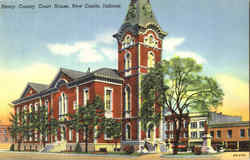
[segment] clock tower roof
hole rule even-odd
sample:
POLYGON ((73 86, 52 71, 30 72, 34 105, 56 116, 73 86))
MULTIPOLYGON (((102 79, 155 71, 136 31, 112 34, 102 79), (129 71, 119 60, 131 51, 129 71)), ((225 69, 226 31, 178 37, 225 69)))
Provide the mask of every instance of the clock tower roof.
POLYGON ((157 21, 153 12, 152 7, 150 3, 150 0, 131 0, 125 19, 118 33, 115 35, 113 36, 119 39, 119 35, 121 36, 122 33, 125 29, 130 28, 130 31, 136 32, 136 33, 141 29, 145 29, 149 27, 153 27, 159 34, 162 38, 166 36, 167 34, 167 33, 163 31, 157 21))

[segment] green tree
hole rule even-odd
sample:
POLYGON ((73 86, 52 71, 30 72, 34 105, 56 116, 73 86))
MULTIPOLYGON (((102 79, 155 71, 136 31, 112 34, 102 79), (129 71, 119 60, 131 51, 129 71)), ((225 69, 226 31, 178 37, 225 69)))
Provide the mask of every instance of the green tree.
POLYGON ((32 112, 30 112, 30 121, 29 123, 33 131, 37 131, 42 137, 41 141, 43 145, 44 148, 46 144, 46 137, 50 136, 55 135, 57 134, 57 130, 59 126, 59 123, 57 119, 53 117, 53 111, 48 112, 48 107, 46 106, 41 106, 40 108, 39 106, 39 111, 35 111, 35 109, 32 109, 32 112))
POLYGON ((111 118, 107 118, 104 120, 104 124, 101 126, 104 126, 104 133, 110 137, 112 137, 115 143, 115 152, 117 149, 117 143, 119 139, 120 139, 122 135, 121 126, 121 122, 120 122, 117 120, 111 118))
POLYGON ((203 111, 208 111, 212 108, 216 108, 222 104, 224 94, 222 89, 219 86, 215 79, 209 77, 202 74, 202 65, 196 63, 195 59, 189 58, 182 58, 176 57, 167 61, 165 60, 158 64, 150 70, 150 72, 143 77, 142 86, 142 91, 143 103, 142 107, 140 111, 140 116, 142 123, 143 129, 146 130, 148 122, 153 122, 154 125, 159 125, 160 120, 165 112, 160 112, 162 111, 166 111, 172 114, 174 125, 174 154, 178 154, 176 145, 177 146, 179 141, 180 131, 181 131, 183 114, 185 113, 189 113, 190 110, 203 111), (155 107, 155 104, 161 107, 159 112, 155 107), (178 121, 178 129, 176 123, 176 118, 178 121))
POLYGON ((18 115, 16 114, 10 113, 10 116, 9 121, 11 124, 9 128, 8 129, 8 130, 13 141, 15 143, 17 140, 18 133, 20 132, 18 122, 18 115))
MULTIPOLYGON (((66 125, 70 128, 75 130, 76 132, 83 131, 85 136, 85 152, 88 152, 88 141, 89 141, 94 137, 89 136, 96 131, 94 130, 103 123, 100 123, 103 121, 104 115, 104 105, 102 99, 98 96, 96 96, 92 103, 88 102, 86 106, 80 106, 75 113, 71 114, 67 114, 67 115, 69 118, 69 120, 65 120, 66 125)), ((101 131, 97 129, 96 132, 97 132, 101 131)), ((99 133, 96 135, 100 135, 99 133)))

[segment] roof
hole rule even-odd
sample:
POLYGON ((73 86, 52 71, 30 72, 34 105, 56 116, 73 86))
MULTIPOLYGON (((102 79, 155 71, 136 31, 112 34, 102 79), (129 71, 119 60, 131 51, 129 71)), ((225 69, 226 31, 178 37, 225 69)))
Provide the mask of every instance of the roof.
POLYGON ((76 86, 74 85, 80 84, 83 82, 87 82, 90 80, 100 79, 100 80, 116 82, 121 83, 123 79, 120 76, 117 70, 109 68, 101 68, 92 72, 82 72, 64 68, 60 68, 59 73, 58 71, 57 75, 51 84, 51 85, 42 84, 36 83, 28 83, 28 84, 23 93, 21 97, 21 98, 18 99, 12 102, 13 104, 17 104, 30 99, 47 94, 54 91, 58 89, 55 84, 56 84, 58 79, 59 79, 61 73, 63 73, 70 77, 73 80, 65 84, 69 87, 76 86), (24 93, 25 94, 29 87, 32 87, 35 91, 36 89, 37 93, 28 97, 23 97, 24 93))
POLYGON ((36 83, 30 82, 27 84, 32 87, 32 88, 38 92, 40 92, 46 89, 48 89, 49 86, 45 84, 36 83))
POLYGON ((163 37, 167 35, 167 33, 162 30, 156 19, 150 3, 150 0, 131 0, 125 19, 118 33, 113 36, 116 37, 122 37, 121 35, 123 30, 128 27, 129 28, 132 30, 130 31, 136 32, 139 25, 139 27, 141 27, 145 28, 149 26, 147 25, 152 25, 157 28, 157 32, 159 32, 160 36, 163 37), (130 28, 132 26, 133 29, 130 28))
POLYGON ((150 4, 149 0, 131 0, 126 17, 124 21, 124 23, 130 23, 132 25, 136 25, 136 24, 144 26, 150 23, 158 24, 158 23, 154 15, 151 4, 150 4))
POLYGON ((232 122, 218 123, 208 124, 208 127, 211 128, 221 128, 234 127, 238 127, 242 126, 249 127, 250 126, 250 122, 248 121, 241 121, 237 122, 232 122))
POLYGON ((122 80, 122 79, 119 74, 117 70, 108 68, 103 68, 99 69, 93 72, 94 75, 96 76, 100 76, 104 78, 110 78, 115 79, 122 80))
POLYGON ((64 73, 70 77, 70 78, 75 79, 79 78, 88 74, 89 73, 83 72, 82 72, 74 70, 64 68, 60 68, 60 71, 64 73))

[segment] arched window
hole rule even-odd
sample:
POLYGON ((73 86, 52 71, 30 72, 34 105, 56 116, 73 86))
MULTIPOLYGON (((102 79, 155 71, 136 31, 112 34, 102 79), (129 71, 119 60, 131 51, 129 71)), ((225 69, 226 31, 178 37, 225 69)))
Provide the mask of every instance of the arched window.
POLYGON ((153 52, 148 52, 148 68, 151 68, 155 66, 155 56, 153 52))
POLYGON ((131 71, 130 68, 131 70, 132 65, 131 58, 131 54, 127 52, 125 55, 124 59, 124 63, 125 75, 126 76, 130 75, 131 71))
POLYGON ((130 99, 131 95, 130 87, 128 86, 125 87, 124 99, 125 109, 124 107, 126 115, 128 114, 129 115, 131 111, 131 97, 130 99))
POLYGON ((68 98, 66 94, 62 93, 60 97, 59 98, 59 118, 63 116, 68 113, 68 98))
POLYGON ((148 125, 147 134, 147 138, 153 138, 153 132, 154 134, 153 130, 154 132, 154 127, 152 123, 148 125))
POLYGON ((131 139, 131 127, 128 123, 125 128, 126 139, 129 140, 127 139, 131 139))

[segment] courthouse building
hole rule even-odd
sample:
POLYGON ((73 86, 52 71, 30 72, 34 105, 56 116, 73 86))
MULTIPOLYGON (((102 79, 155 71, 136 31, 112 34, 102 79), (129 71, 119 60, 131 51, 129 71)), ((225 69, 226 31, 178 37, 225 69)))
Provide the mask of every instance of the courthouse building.
MULTIPOLYGON (((154 14, 149 0, 131 0, 125 19, 117 33, 112 36, 117 39, 118 46, 116 54, 118 55, 118 66, 116 69, 106 68, 101 68, 97 70, 88 72, 78 71, 62 68, 58 72, 53 81, 49 84, 28 83, 19 99, 13 101, 15 113, 19 113, 26 109, 30 111, 33 106, 38 111, 40 106, 47 106, 49 111, 53 110, 54 117, 59 119, 64 118, 65 114, 70 113, 74 113, 77 107, 86 105, 87 101, 92 101, 97 94, 103 99, 105 106, 105 116, 111 118, 122 120, 122 138, 119 144, 132 144, 136 146, 143 143, 145 138, 149 138, 152 142, 157 143, 162 140, 162 123, 159 127, 149 131, 147 135, 143 132, 140 124, 138 120, 138 114, 142 104, 141 89, 141 84, 142 76, 148 72, 149 68, 153 67, 157 62, 161 61, 162 56, 163 38, 167 35, 158 24, 154 14)), ((64 139, 68 144, 73 146, 78 139, 83 144, 83 135, 76 132, 62 125, 61 127, 66 131, 66 135, 62 135, 62 129, 58 129, 58 135, 46 138, 48 144, 62 141, 64 139)), ((105 147, 109 150, 112 150, 113 140, 102 134, 96 141, 91 142, 94 146, 94 150, 105 147)), ((22 145, 29 149, 30 147, 37 148, 41 147, 39 140, 39 132, 30 139, 23 141, 22 145)), ((85 67, 84 71, 88 69, 85 67)))

